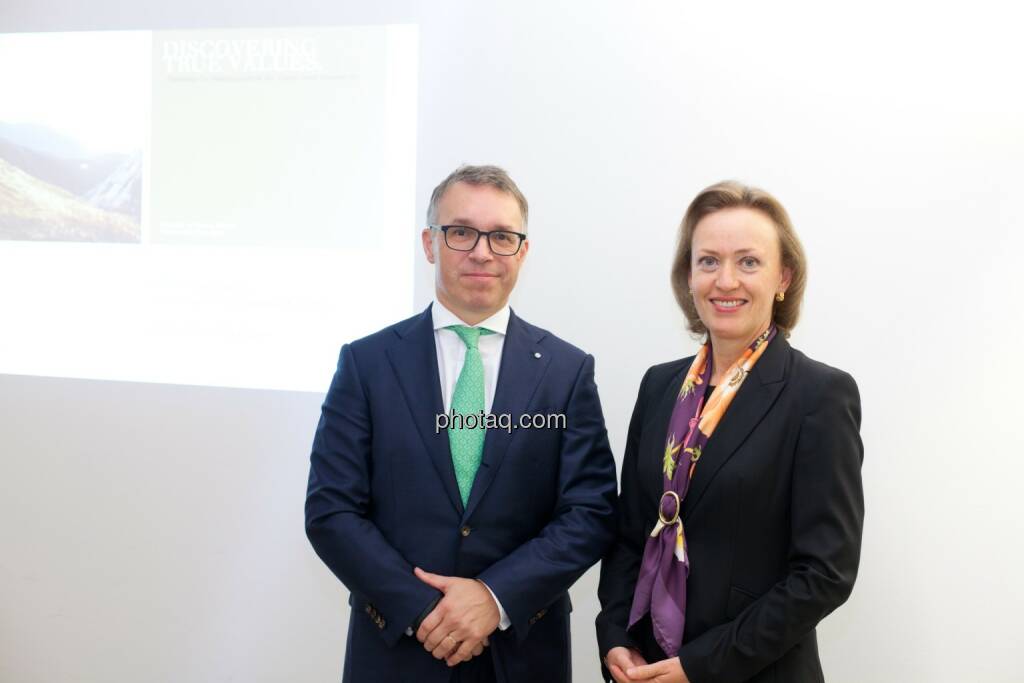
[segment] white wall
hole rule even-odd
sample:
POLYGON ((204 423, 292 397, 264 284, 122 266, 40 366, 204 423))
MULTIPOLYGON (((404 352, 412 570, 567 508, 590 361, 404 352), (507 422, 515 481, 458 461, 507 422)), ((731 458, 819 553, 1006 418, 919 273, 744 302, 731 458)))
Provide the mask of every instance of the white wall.
MULTIPOLYGON (((381 2, 322 7, 317 3, 136 3, 8 0, 0 10, 0 31, 418 22, 421 26, 418 215, 409 217, 409 259, 418 258, 416 231, 432 185, 461 161, 506 165, 530 198, 532 249, 514 304, 520 314, 594 353, 612 444, 619 456, 639 379, 646 366, 693 351, 666 281, 677 223, 693 193, 727 176, 762 185, 786 203, 805 242, 812 268, 804 318, 792 341, 811 356, 850 371, 860 383, 864 412, 866 523, 860 579, 850 601, 818 629, 829 681, 1019 681, 1022 537, 1020 401, 1011 391, 1024 377, 1012 353, 1021 334, 1022 170, 1024 131, 1017 15, 1003 3, 922 4, 723 3, 381 2)), ((301 531, 308 447, 322 396, 316 395, 0 376, 0 681, 314 681, 339 679, 347 617, 343 590, 312 553, 301 531)), ((596 680, 596 571, 574 587, 574 655, 577 680, 596 680)), ((416 306, 430 300, 430 271, 417 259, 416 306)))

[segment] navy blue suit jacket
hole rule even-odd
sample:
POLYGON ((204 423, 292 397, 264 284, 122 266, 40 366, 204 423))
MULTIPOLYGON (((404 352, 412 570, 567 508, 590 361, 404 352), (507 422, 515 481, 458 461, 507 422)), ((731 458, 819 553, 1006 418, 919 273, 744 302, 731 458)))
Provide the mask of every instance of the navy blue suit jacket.
POLYGON ((314 440, 305 512, 307 534, 316 552, 350 591, 351 613, 343 681, 449 681, 452 671, 405 632, 441 594, 414 577, 413 566, 444 575, 479 578, 493 590, 511 619, 511 628, 492 634, 490 649, 498 681, 569 681, 570 674, 568 587, 605 552, 614 532, 615 468, 593 375, 593 357, 510 314, 491 413, 511 415, 514 423, 521 414, 565 414, 565 429, 488 429, 481 463, 466 506, 462 504, 453 469, 446 430, 435 433, 435 418, 443 409, 430 307, 425 312, 343 347, 314 440))

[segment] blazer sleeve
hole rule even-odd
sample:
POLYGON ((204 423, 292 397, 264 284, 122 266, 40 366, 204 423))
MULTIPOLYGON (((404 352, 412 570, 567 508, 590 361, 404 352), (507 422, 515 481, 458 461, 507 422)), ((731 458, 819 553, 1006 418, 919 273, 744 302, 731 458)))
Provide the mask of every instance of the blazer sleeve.
POLYGON ((418 580, 413 573, 413 567, 386 539, 368 516, 371 501, 372 425, 367 397, 350 347, 346 344, 341 351, 337 370, 324 402, 312 449, 310 471, 305 507, 306 533, 316 553, 349 590, 370 599, 381 621, 381 636, 392 646, 441 594, 418 580))
POLYGON ((559 494, 550 519, 540 533, 485 570, 477 577, 491 589, 506 609, 516 636, 521 643, 530 629, 530 618, 539 610, 551 604, 603 555, 612 537, 616 483, 614 458, 611 452, 594 377, 594 359, 588 354, 582 363, 570 395, 565 413, 566 425, 562 435, 558 480, 559 494))
POLYGON ((733 619, 682 645, 678 653, 685 672, 692 683, 723 683, 745 681, 779 658, 815 628, 818 623, 849 597, 858 570, 864 509, 861 475, 863 448, 859 434, 860 406, 858 390, 852 376, 831 368, 812 410, 802 417, 796 446, 792 477, 790 545, 787 575, 733 619))
POLYGON ((629 425, 623 460, 615 540, 602 562, 598 595, 602 609, 596 619, 596 624, 599 653, 602 658, 613 648, 619 646, 637 648, 637 644, 626 630, 634 592, 648 530, 644 528, 644 516, 641 511, 642 492, 637 472, 638 452, 648 401, 646 397, 648 381, 651 374, 650 368, 643 376, 629 425))

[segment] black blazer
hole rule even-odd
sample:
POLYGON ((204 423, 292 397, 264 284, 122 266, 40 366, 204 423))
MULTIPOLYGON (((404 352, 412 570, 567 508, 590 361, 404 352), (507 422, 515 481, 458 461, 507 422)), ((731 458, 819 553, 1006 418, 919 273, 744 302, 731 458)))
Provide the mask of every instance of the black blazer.
MULTIPOLYGON (((858 569, 864 508, 861 475, 860 403, 857 385, 849 374, 807 358, 780 335, 773 340, 740 389, 702 454, 682 510, 690 557, 685 629, 679 655, 690 682, 701 683, 752 681, 798 683, 823 680, 815 633, 816 624, 849 597, 858 569)), ((666 658, 654 641, 648 616, 627 633, 628 617, 645 542, 654 525, 663 484, 661 465, 669 419, 691 357, 651 367, 643 377, 629 428, 622 473, 617 541, 602 563, 599 593, 602 609, 596 622, 601 657, 615 646, 637 647, 650 662, 666 658)))

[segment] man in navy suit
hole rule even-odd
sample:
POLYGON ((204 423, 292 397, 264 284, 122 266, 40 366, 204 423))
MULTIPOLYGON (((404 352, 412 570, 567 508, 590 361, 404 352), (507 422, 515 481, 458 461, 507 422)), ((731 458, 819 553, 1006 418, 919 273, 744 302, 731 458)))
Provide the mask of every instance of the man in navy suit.
POLYGON ((318 555, 350 591, 350 615, 343 682, 563 683, 571 678, 568 588, 602 556, 612 538, 616 477, 594 378, 593 357, 519 318, 507 304, 530 245, 526 237, 527 201, 504 170, 491 166, 462 166, 434 189, 422 240, 425 256, 435 269, 435 300, 424 312, 343 347, 314 440, 305 512, 307 534, 318 555))

